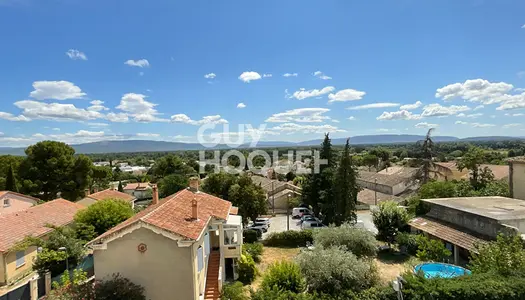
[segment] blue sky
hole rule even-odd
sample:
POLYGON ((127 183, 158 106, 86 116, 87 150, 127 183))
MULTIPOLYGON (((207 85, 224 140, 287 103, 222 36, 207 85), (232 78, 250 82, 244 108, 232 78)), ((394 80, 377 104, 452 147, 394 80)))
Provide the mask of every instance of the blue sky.
POLYGON ((158 1, 0 0, 0 146, 25 146, 44 139, 56 139, 70 143, 122 139, 150 139, 172 141, 197 141, 199 136, 237 136, 238 124, 252 124, 247 132, 259 134, 263 140, 299 141, 323 137, 322 132, 331 132, 334 137, 374 134, 424 134, 428 127, 438 127, 436 134, 457 136, 502 135, 525 136, 525 2, 517 0, 418 1, 414 0, 354 1, 273 0, 261 1, 232 0, 224 1, 158 1), (215 125, 215 129, 198 131, 202 124, 215 125), (222 133, 224 124, 228 124, 231 133, 222 133))

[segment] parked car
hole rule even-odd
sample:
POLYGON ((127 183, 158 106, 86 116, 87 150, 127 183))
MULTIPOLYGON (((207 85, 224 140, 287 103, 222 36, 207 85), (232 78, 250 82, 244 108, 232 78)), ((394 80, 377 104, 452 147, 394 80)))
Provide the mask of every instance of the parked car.
POLYGON ((268 226, 267 226, 263 224, 252 223, 252 224, 247 226, 246 228, 249 229, 260 230, 264 233, 266 233, 268 230, 268 226))
POLYGON ((320 220, 312 215, 303 215, 298 223, 299 223, 299 225, 306 221, 318 221, 320 220))
POLYGON ((301 229, 317 228, 322 227, 327 227, 322 222, 318 221, 305 221, 301 223, 301 229))
POLYGON ((256 218, 255 223, 258 224, 266 224, 269 228, 270 226, 270 218, 256 218))
POLYGON ((293 208, 292 213, 292 218, 300 218, 304 215, 311 215, 312 213, 310 209, 302 207, 295 207, 297 208, 293 208))

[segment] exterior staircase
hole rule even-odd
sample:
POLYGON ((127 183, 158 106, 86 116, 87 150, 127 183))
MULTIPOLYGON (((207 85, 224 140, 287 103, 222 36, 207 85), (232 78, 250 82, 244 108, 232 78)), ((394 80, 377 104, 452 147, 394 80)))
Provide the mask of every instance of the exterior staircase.
POLYGON ((221 292, 219 288, 219 280, 220 258, 220 251, 211 251, 210 256, 208 262, 208 268, 206 276, 206 283, 204 295, 204 300, 219 300, 221 292))

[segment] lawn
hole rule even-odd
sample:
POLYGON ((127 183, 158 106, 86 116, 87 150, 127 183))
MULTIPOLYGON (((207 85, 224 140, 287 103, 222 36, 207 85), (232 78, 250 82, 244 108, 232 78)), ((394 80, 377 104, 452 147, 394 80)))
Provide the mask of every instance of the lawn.
POLYGON ((257 264, 257 268, 259 271, 259 275, 256 279, 250 286, 255 290, 258 288, 262 281, 262 275, 266 270, 272 263, 284 260, 293 260, 294 257, 297 256, 300 251, 300 248, 288 248, 268 247, 264 247, 263 253, 261 257, 261 262, 257 264))
POLYGON ((386 251, 380 251, 374 260, 378 268, 381 280, 386 283, 391 281, 395 279, 400 275, 406 271, 411 269, 413 265, 417 264, 417 259, 414 257, 402 254, 398 252, 386 251))

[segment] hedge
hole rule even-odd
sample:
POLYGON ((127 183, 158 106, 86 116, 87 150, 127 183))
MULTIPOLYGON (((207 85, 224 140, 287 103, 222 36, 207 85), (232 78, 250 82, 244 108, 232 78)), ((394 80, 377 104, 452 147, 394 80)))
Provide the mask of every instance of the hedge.
POLYGON ((243 233, 243 242, 246 243, 253 243, 257 242, 262 235, 260 232, 261 231, 251 230, 244 230, 243 233))
POLYGON ((306 247, 307 242, 312 243, 313 241, 313 234, 312 230, 307 230, 297 231, 289 230, 291 231, 276 232, 269 234, 263 242, 264 246, 281 247, 288 247, 292 248, 297 247, 306 247))

